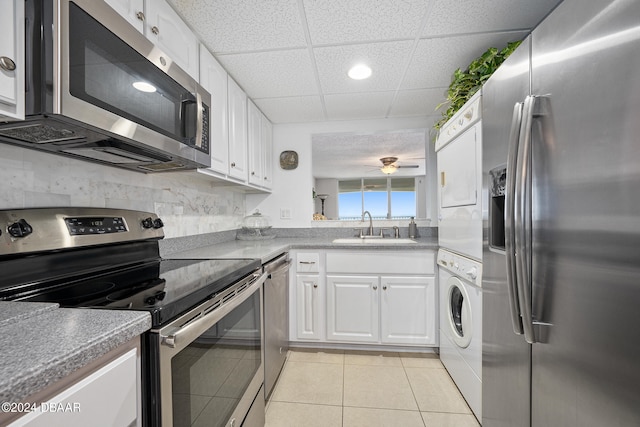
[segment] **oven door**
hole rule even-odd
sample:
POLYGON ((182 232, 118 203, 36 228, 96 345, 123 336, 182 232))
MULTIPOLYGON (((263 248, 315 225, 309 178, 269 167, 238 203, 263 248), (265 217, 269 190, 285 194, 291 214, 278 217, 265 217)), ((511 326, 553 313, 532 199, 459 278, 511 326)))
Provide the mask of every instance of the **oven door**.
POLYGON ((263 324, 262 320, 263 284, 267 278, 267 274, 255 273, 160 329, 151 331, 158 334, 157 347, 159 360, 160 410, 161 426, 190 426, 200 418, 206 421, 206 425, 237 427, 241 425, 255 400, 264 405, 261 393, 264 378, 263 359, 263 324))

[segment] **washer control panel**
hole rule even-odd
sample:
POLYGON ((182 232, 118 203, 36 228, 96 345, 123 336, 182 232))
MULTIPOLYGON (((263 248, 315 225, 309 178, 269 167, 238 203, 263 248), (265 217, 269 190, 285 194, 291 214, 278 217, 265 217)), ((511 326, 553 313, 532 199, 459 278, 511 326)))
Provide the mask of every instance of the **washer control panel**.
POLYGON ((437 265, 451 272, 456 276, 469 282, 478 287, 482 287, 482 263, 478 261, 457 254, 446 250, 440 249, 437 256, 437 265))

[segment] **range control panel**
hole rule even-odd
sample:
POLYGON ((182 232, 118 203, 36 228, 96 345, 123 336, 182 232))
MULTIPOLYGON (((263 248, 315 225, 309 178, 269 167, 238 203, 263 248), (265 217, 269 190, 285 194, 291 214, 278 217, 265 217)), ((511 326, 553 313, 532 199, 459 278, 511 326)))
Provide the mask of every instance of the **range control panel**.
POLYGON ((124 219, 121 217, 78 217, 74 218, 63 218, 66 224, 70 235, 85 235, 94 234, 117 233, 128 231, 124 219))
POLYGON ((162 220, 153 213, 121 209, 101 208, 80 208, 65 207, 61 208, 43 208, 8 210, 0 211, 0 256, 5 255, 32 253, 80 247, 148 240, 158 240, 164 237, 162 220))

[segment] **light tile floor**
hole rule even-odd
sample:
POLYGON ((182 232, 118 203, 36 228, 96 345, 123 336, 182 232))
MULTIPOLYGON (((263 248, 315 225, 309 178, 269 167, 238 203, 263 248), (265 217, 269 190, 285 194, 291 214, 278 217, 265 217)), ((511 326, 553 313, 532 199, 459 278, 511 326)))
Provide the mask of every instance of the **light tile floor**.
POLYGON ((479 427, 478 423, 452 380, 435 354, 418 354, 295 349, 290 351, 285 365, 268 403, 266 413, 266 427, 479 427))

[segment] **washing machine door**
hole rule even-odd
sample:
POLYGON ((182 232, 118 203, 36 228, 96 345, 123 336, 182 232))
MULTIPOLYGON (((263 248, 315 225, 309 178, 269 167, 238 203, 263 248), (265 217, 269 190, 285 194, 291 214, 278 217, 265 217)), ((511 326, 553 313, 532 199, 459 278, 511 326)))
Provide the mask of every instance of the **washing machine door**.
POLYGON ((465 286, 461 280, 456 277, 450 277, 447 282, 447 317, 452 341, 460 348, 464 348, 468 347, 471 341, 473 333, 472 314, 469 297, 465 286))

